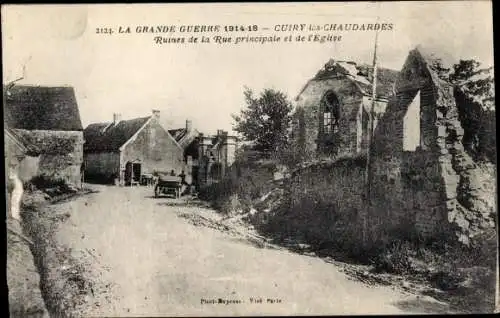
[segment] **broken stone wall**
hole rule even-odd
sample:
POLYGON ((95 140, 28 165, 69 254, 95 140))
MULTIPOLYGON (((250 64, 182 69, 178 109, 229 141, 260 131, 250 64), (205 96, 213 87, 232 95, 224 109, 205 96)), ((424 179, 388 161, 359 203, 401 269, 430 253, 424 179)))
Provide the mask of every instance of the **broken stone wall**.
POLYGON ((285 202, 289 203, 287 211, 288 226, 314 240, 327 241, 334 241, 338 239, 339 230, 343 231, 348 227, 356 225, 358 215, 363 206, 365 159, 361 157, 357 158, 346 158, 334 160, 323 160, 306 163, 291 173, 291 177, 284 183, 285 202))
MULTIPOLYGON (((435 88, 428 76, 413 82, 399 82, 400 88, 389 104, 387 110, 376 129, 374 135, 373 161, 372 168, 372 191, 371 196, 372 208, 368 216, 369 222, 385 229, 408 229, 425 238, 431 238, 447 231, 446 216, 445 194, 439 158, 440 151, 436 144, 439 127, 436 123, 436 115, 435 111, 436 97, 435 88), (406 112, 418 92, 420 96, 419 112, 420 116, 420 122, 405 121, 406 112), (405 149, 403 142, 406 134, 417 134, 418 144, 417 149, 405 149)), ((423 74, 418 71, 412 74, 423 74)))
POLYGON ((296 109, 297 119, 293 129, 299 131, 294 131, 294 140, 298 148, 302 149, 306 159, 312 159, 316 157, 317 150, 317 146, 319 127, 323 120, 320 112, 321 101, 324 95, 328 90, 332 90, 336 95, 339 100, 340 106, 339 133, 335 136, 339 151, 339 155, 356 153, 357 131, 356 119, 359 108, 362 102, 363 97, 359 89, 354 82, 344 77, 338 77, 319 80, 311 80, 299 97, 296 104, 296 109))
MULTIPOLYGON (((316 165, 304 169, 294 177, 288 191, 292 210, 302 211, 309 219, 300 216, 306 224, 315 217, 323 221, 323 225, 332 223, 327 216, 349 209, 350 201, 342 201, 342 197, 352 201, 353 210, 361 211, 360 218, 352 222, 366 223, 373 233, 396 230, 403 232, 413 231, 421 237, 429 239, 445 236, 468 244, 475 237, 487 230, 495 227, 496 213, 496 165, 476 163, 464 146, 470 140, 464 140, 463 117, 460 112, 464 108, 454 94, 454 86, 439 78, 432 63, 418 51, 414 50, 409 55, 394 87, 395 96, 391 98, 375 129, 371 153, 370 198, 371 205, 369 209, 359 209, 359 196, 352 196, 352 191, 362 190, 365 185, 355 171, 345 172, 338 168, 327 171, 316 165), (418 105, 418 121, 406 120, 409 105, 418 105), (414 134, 418 142, 413 150, 404 145, 406 134, 414 134), (351 177, 351 185, 358 190, 347 190, 340 185, 351 177), (317 207, 333 212, 329 214, 318 211, 317 207)), ((316 139, 318 135, 321 97, 331 87, 339 88, 336 93, 341 100, 343 121, 340 128, 342 136, 338 141, 341 146, 340 155, 356 153, 356 113, 362 100, 354 85, 347 80, 327 78, 311 81, 301 94, 297 104, 297 113, 300 120, 297 148, 316 153, 316 139), (354 116, 348 116, 350 110, 354 116)), ((479 124, 485 132, 496 130, 496 126, 480 116, 479 124)), ((494 148, 494 153, 487 156, 496 158, 496 148, 492 138, 486 139, 483 135, 484 142, 494 148)))
POLYGON ((496 173, 483 168, 477 164, 467 152, 463 143, 464 132, 459 117, 459 112, 454 95, 453 87, 449 85, 442 85, 438 87, 437 116, 438 135, 437 144, 440 156, 441 173, 445 184, 447 213, 447 218, 453 227, 458 240, 466 244, 487 229, 495 227, 494 218, 496 211, 496 191, 489 186, 496 173))
MULTIPOLYGON (((373 208, 370 216, 372 224, 384 224, 383 228, 411 223, 414 230, 424 237, 431 238, 453 232, 456 239, 465 243, 486 229, 495 226, 492 215, 495 211, 495 193, 491 186, 494 175, 477 165, 464 148, 463 141, 464 132, 459 119, 459 114, 452 85, 439 79, 435 73, 425 65, 417 65, 424 62, 410 59, 410 63, 416 63, 412 77, 399 83, 400 87, 396 96, 389 105, 386 113, 375 131, 373 156, 372 198, 373 208), (418 89, 421 98, 420 107, 420 127, 415 127, 409 131, 415 133, 421 132, 420 146, 414 151, 406 151, 403 146, 404 127, 404 118, 407 107, 418 89)), ((400 73, 405 74, 405 69, 400 73)))
POLYGON ((447 231, 446 226, 446 209, 444 205, 445 197, 443 189, 443 180, 440 171, 438 157, 435 152, 418 150, 414 152, 404 152, 402 166, 402 182, 404 197, 404 210, 408 215, 409 219, 413 221, 416 232, 425 237, 431 237, 436 236, 447 231))
POLYGON ((16 132, 28 141, 38 147, 42 151, 38 163, 38 175, 43 175, 55 179, 63 179, 69 184, 77 187, 81 187, 81 167, 83 160, 83 132, 79 131, 55 131, 33 130, 26 130, 16 129, 16 132))
POLYGON ((387 112, 384 114, 376 127, 374 132, 371 156, 370 197, 371 207, 367 215, 362 215, 364 222, 368 224, 377 232, 377 229, 392 227, 404 222, 400 219, 411 218, 408 214, 403 211, 404 196, 401 178, 403 128, 402 120, 404 115, 399 106, 401 102, 401 96, 394 98, 389 102, 387 112))

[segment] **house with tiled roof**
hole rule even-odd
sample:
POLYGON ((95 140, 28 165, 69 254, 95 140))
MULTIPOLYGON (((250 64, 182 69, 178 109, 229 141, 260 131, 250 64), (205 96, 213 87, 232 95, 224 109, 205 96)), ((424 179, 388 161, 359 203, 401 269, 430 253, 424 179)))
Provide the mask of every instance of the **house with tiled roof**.
MULTIPOLYGON (((366 151, 367 140, 368 114, 372 105, 373 67, 349 61, 339 61, 331 59, 322 67, 315 76, 306 83, 295 99, 295 106, 294 119, 292 124, 293 140, 298 148, 310 157, 343 155, 361 153, 366 151)), ((399 72, 378 66, 377 71, 377 81, 374 108, 375 116, 374 125, 385 110, 389 98, 392 94, 394 83, 399 72)))
POLYGON ((83 129, 81 121, 75 92, 73 88, 68 86, 58 87, 50 87, 30 85, 10 85, 4 87, 4 121, 6 129, 5 134, 5 143, 12 151, 17 152, 25 158, 19 164, 27 164, 19 167, 19 173, 23 182, 36 175, 62 180, 76 187, 81 187, 81 170, 83 159, 83 129), (26 160, 30 157, 34 160, 26 160))
POLYGON ((218 181, 222 178, 234 161, 237 144, 237 137, 228 135, 226 131, 220 130, 214 135, 210 135, 199 132, 197 129, 193 128, 191 120, 186 120, 186 124, 184 128, 172 129, 168 132, 173 136, 184 151, 184 160, 187 174, 190 175, 192 184, 199 189, 218 181))
POLYGON ((84 163, 86 179, 101 182, 116 182, 124 185, 139 182, 142 176, 148 176, 158 172, 169 172, 173 170, 178 174, 185 169, 183 154, 183 149, 179 144, 160 123, 160 111, 154 109, 151 116, 122 120, 120 114, 114 114, 113 121, 102 123, 94 123, 87 126, 84 130, 84 163))

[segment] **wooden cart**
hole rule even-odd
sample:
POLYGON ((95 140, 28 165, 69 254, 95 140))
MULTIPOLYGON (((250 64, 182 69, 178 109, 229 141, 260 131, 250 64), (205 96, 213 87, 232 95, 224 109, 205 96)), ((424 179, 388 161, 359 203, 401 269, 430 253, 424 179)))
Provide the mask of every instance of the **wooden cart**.
POLYGON ((158 180, 155 186, 154 191, 155 197, 158 197, 162 195, 167 195, 171 194, 175 196, 175 198, 180 198, 182 185, 181 178, 176 176, 159 175, 158 180))

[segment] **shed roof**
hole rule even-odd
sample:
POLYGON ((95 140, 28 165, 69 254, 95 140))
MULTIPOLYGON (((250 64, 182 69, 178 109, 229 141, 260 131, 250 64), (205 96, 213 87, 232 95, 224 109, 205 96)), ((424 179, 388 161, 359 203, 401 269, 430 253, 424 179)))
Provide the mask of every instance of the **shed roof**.
POLYGON ((184 128, 180 128, 178 129, 172 129, 167 131, 172 135, 177 142, 178 142, 187 134, 187 130, 184 128))
POLYGON ((96 123, 88 125, 84 130, 84 137, 85 141, 84 146, 84 151, 89 152, 118 151, 120 147, 128 141, 137 132, 141 129, 152 116, 144 117, 120 121, 116 125, 110 122, 106 123, 96 123))
POLYGON ((189 132, 186 128, 178 128, 180 129, 175 129, 167 130, 180 146, 184 148, 189 146, 199 135, 199 131, 195 129, 191 129, 189 132))
POLYGON ((17 85, 7 88, 4 85, 4 116, 5 122, 8 127, 17 129, 36 130, 75 131, 79 131, 83 130, 74 89, 71 87, 52 87, 21 85, 17 85))

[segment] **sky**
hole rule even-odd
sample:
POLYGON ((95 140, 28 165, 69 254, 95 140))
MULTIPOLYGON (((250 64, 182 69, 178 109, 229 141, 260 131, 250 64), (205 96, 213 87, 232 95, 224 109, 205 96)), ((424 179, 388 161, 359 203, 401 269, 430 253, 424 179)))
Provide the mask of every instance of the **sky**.
MULTIPOLYGON (((113 113, 119 113, 126 119, 151 115, 151 109, 160 109, 162 122, 169 128, 183 128, 186 119, 191 120, 195 129, 208 134, 220 129, 231 131, 233 113, 238 113, 244 106, 243 91, 246 86, 257 93, 267 87, 283 91, 292 100, 304 85, 330 58, 372 63, 375 31, 342 32, 342 41, 319 43, 253 43, 237 45, 203 44, 155 44, 152 34, 135 33, 135 26, 178 25, 259 25, 258 35, 272 35, 275 25, 290 24, 309 24, 354 23, 393 23, 393 30, 379 32, 377 57, 381 66, 399 70, 410 50, 421 44, 451 64, 461 59, 477 59, 484 67, 493 65, 493 27, 491 1, 453 1, 411 2, 301 3, 170 4, 44 5, 18 5, 2 6, 3 83, 25 76, 17 84, 52 85, 67 85, 75 88, 83 125, 113 120, 113 113), (115 35, 95 34, 98 27, 109 27, 115 29, 115 35), (133 34, 116 34, 119 26, 130 26, 133 34), (269 31, 260 30, 267 27, 269 31)), ((298 33, 280 32, 279 36, 298 33)))

